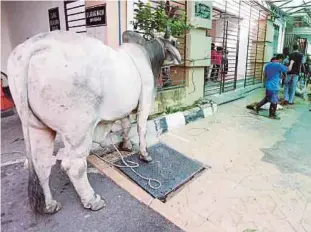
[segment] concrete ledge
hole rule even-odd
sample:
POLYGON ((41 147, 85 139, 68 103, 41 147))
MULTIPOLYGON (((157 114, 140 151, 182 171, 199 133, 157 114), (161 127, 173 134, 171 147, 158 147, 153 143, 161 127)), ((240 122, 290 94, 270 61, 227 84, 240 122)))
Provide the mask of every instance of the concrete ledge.
MULTIPOLYGON (((190 123, 198 120, 204 118, 211 116, 217 112, 217 103, 212 103, 204 104, 199 106, 183 112, 177 112, 172 114, 161 116, 157 118, 147 121, 147 134, 146 138, 149 146, 157 142, 158 140, 158 136, 169 131, 173 129, 182 127, 190 123)), ((113 144, 119 144, 122 140, 122 130, 120 121, 118 121, 113 124, 112 131, 109 136, 111 139, 106 139, 106 141, 103 141, 103 146, 108 146, 112 144, 111 141, 112 140, 113 144)), ((136 120, 132 117, 132 123, 130 132, 129 137, 132 142, 138 144, 139 141, 137 129, 137 124, 136 120)), ((100 146, 97 144, 93 144, 92 150, 100 149, 100 146)))
POLYGON ((262 88, 264 84, 260 83, 255 85, 254 85, 246 87, 247 88, 239 88, 234 91, 231 91, 226 93, 215 95, 213 95, 206 97, 206 99, 211 100, 217 104, 218 105, 224 104, 229 102, 234 101, 238 99, 243 98, 249 94, 251 92, 259 88, 262 88))
MULTIPOLYGON (((148 121, 147 131, 151 130, 158 135, 165 133, 173 129, 178 128, 179 128, 185 125, 203 118, 209 117, 217 112, 217 104, 215 103, 208 103, 210 104, 205 104, 198 107, 195 107, 189 110, 183 112, 179 112, 167 115, 151 120, 148 121), (151 121, 154 125, 154 129, 151 128, 153 127, 151 121)), ((136 127, 136 122, 135 125, 136 127)))

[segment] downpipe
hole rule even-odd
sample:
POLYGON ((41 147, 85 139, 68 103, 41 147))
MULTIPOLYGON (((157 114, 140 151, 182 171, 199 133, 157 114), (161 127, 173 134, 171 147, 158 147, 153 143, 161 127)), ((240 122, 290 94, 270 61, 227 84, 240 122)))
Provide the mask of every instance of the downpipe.
POLYGON ((118 16, 119 30, 119 45, 123 44, 122 43, 121 28, 121 0, 118 0, 118 16))

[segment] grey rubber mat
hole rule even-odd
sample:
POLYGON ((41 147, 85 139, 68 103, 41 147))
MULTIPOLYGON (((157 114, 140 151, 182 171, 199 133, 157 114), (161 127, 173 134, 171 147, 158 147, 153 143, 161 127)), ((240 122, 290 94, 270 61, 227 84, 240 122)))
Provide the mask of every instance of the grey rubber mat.
MULTIPOLYGON (((138 163, 140 167, 133 168, 136 172, 145 177, 155 179, 161 182, 161 187, 157 189, 151 188, 148 184, 148 180, 143 179, 134 172, 129 168, 119 168, 121 171, 151 195, 155 198, 165 202, 168 195, 179 188, 184 184, 191 179, 198 173, 207 168, 198 162, 187 157, 177 151, 166 145, 162 143, 158 143, 148 149, 148 153, 150 154, 153 159, 153 161, 149 163, 146 163, 140 160, 138 154, 135 154, 124 159, 127 161, 132 161, 138 163)), ((114 164, 124 165, 122 161, 118 160, 114 164)), ((151 183, 154 187, 159 186, 156 182, 152 181, 151 183)))

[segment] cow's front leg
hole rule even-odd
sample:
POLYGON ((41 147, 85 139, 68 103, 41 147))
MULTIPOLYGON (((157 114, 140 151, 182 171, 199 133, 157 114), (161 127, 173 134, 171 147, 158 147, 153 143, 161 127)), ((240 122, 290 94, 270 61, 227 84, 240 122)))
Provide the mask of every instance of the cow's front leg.
POLYGON ((137 128, 139 137, 140 155, 140 159, 147 162, 151 162, 153 158, 149 155, 147 151, 146 136, 147 120, 149 115, 152 102, 152 91, 145 91, 147 92, 143 92, 143 97, 141 97, 139 104, 138 112, 137 117, 137 128))
POLYGON ((131 123, 129 117, 126 117, 121 120, 121 124, 123 132, 123 139, 121 147, 122 150, 127 151, 132 151, 132 144, 129 138, 129 134, 131 127, 131 123))

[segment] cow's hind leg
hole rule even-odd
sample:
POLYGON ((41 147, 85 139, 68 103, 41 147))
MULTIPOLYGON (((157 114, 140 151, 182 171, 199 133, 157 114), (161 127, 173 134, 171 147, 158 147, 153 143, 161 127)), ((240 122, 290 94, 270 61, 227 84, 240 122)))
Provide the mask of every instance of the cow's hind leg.
POLYGON ((29 128, 29 136, 31 148, 31 160, 29 160, 29 175, 28 192, 30 204, 35 211, 39 213, 54 213, 58 211, 61 207, 60 203, 56 202, 52 197, 49 184, 49 179, 51 171, 51 167, 55 164, 55 158, 51 155, 53 154, 54 144, 56 133, 52 130, 39 122, 36 122, 36 125, 32 124, 29 128))
POLYGON ((121 120, 121 124, 123 132, 123 140, 121 145, 121 149, 125 151, 132 151, 133 147, 132 148, 132 144, 129 138, 129 134, 131 127, 131 123, 129 117, 126 117, 121 120))
POLYGON ((89 182, 87 175, 87 157, 89 153, 92 143, 92 138, 91 133, 89 133, 81 139, 71 138, 64 139, 65 147, 64 151, 65 155, 62 161, 62 165, 66 171, 79 196, 84 207, 93 210, 98 210, 102 208, 106 205, 104 200, 98 195, 94 193, 94 191, 89 182), (75 141, 79 141, 78 143, 75 141))

